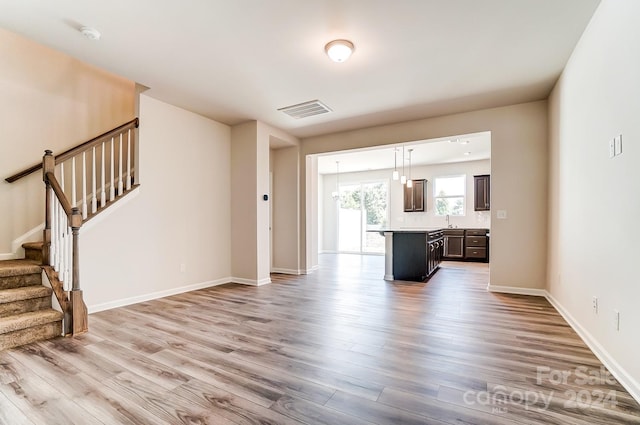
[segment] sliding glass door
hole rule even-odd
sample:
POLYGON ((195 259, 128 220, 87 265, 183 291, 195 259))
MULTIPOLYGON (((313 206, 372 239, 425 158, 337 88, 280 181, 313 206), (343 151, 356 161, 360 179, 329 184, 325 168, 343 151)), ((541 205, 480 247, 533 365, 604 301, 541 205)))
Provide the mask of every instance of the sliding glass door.
POLYGON ((363 253, 384 253, 384 237, 376 232, 368 232, 368 230, 377 230, 385 227, 388 220, 388 181, 376 181, 351 184, 341 184, 339 188, 340 200, 338 208, 338 248, 339 252, 363 253))

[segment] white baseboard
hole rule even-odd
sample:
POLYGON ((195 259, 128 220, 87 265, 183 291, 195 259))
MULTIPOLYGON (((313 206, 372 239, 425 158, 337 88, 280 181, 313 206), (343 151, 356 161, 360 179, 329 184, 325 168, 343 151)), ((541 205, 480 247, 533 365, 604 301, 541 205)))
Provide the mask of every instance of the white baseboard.
POLYGON ((314 272, 315 271, 320 269, 320 266, 318 265, 316 265, 308 269, 304 270, 303 274, 310 274, 314 272))
POLYGON ((167 290, 154 292, 142 295, 88 306, 88 313, 93 313, 143 302, 178 294, 215 286, 232 282, 232 277, 228 277, 215 280, 174 288, 167 290))
POLYGON ((255 286, 259 286, 271 283, 271 279, 269 278, 265 278, 260 280, 252 279, 240 278, 236 277, 232 277, 230 281, 231 282, 246 285, 255 286))
POLYGON ((391 275, 385 274, 383 278, 386 281, 391 281, 395 280, 394 277, 394 275, 391 275))
POLYGON ((594 336, 581 325, 549 292, 545 291, 545 295, 547 299, 551 304, 561 315, 611 373, 614 377, 630 394, 640 404, 640 383, 627 373, 609 353, 597 340, 594 336))
POLYGON ((538 296, 545 297, 547 292, 543 289, 529 288, 518 287, 504 286, 500 286, 488 284, 487 289, 488 292, 503 293, 522 295, 538 296))
POLYGON ((301 275, 301 271, 299 270, 290 269, 282 268, 272 268, 271 272, 273 273, 277 273, 293 275, 301 275))

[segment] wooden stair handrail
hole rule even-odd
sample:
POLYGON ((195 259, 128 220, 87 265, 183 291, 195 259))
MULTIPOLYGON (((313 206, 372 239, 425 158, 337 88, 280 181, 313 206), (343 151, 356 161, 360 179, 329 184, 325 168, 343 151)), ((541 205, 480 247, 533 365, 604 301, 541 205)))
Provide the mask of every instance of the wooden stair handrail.
POLYGON ((67 216, 70 221, 72 217, 74 208, 71 205, 63 191, 53 172, 45 173, 46 182, 50 184, 58 199, 64 209, 67 216))
MULTIPOLYGON (((88 141, 69 149, 62 153, 55 156, 55 164, 58 164, 72 157, 81 152, 99 144, 105 140, 130 128, 139 128, 139 120, 137 117, 132 120, 122 125, 104 133, 88 141)), ((12 183, 41 169, 42 167, 42 161, 40 163, 25 169, 5 179, 8 183, 12 183)))

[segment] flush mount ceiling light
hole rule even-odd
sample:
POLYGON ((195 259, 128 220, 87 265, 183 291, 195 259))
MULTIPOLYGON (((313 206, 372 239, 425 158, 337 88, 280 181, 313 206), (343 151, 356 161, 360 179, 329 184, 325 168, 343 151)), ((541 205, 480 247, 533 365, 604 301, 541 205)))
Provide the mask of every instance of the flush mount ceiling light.
POLYGON ((80 28, 80 30, 81 34, 88 39, 93 40, 99 40, 101 36, 100 32, 94 28, 84 26, 80 28))
POLYGON ((346 61, 351 55, 355 48, 352 42, 346 40, 340 39, 338 40, 334 40, 326 44, 325 51, 331 60, 338 63, 346 61))

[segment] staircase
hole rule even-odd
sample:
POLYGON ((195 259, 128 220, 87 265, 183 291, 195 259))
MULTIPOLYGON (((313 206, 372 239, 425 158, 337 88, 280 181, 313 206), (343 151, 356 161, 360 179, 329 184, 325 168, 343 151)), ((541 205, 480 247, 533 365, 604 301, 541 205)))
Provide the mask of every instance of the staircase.
POLYGON ((80 283, 79 236, 83 224, 136 189, 136 162, 138 117, 57 155, 47 149, 41 161, 6 178, 6 182, 13 183, 41 170, 45 193, 43 242, 23 244, 25 259, 0 261, 0 350, 62 335, 73 336, 88 332, 88 313, 80 283), (52 293, 56 300, 61 312, 52 309, 52 293), (43 276, 52 289, 42 285, 43 276))
POLYGON ((62 313, 52 309, 52 290, 42 285, 42 243, 28 243, 23 245, 26 259, 0 261, 0 350, 18 346, 41 340, 53 338, 62 334, 62 313))

